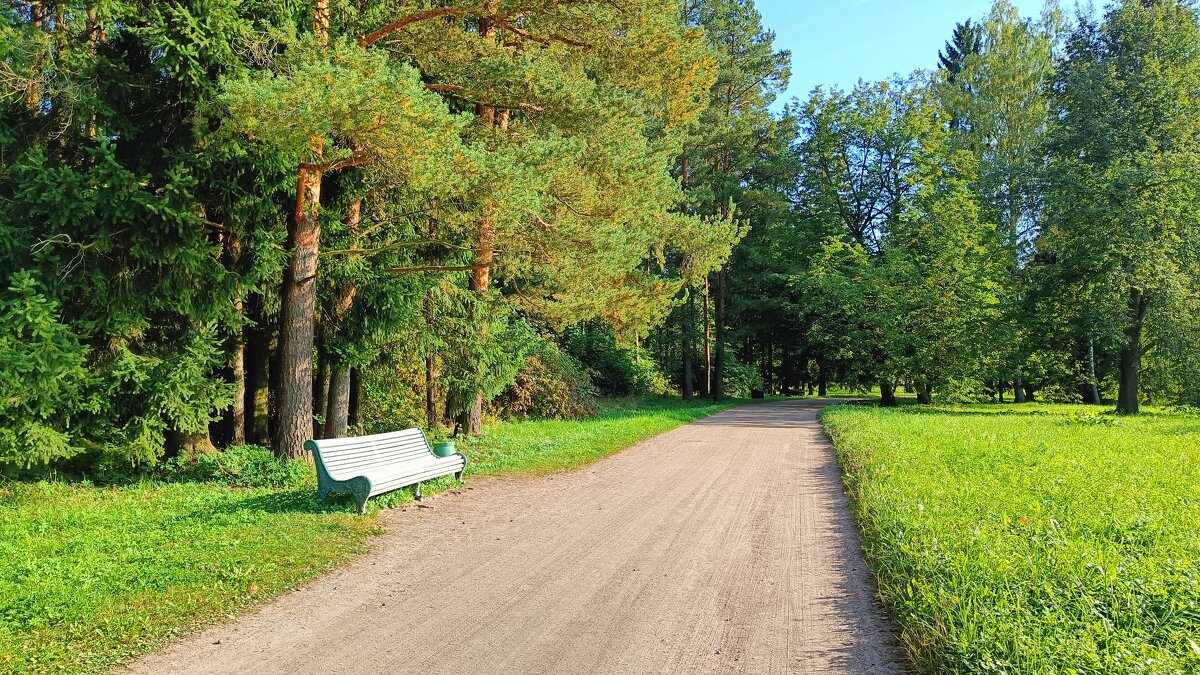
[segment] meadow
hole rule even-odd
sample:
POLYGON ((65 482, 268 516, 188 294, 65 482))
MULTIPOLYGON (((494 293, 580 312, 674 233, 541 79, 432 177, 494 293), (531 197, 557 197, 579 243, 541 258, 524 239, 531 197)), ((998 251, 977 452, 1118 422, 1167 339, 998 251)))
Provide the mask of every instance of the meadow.
MULTIPOLYGON (((254 461, 239 464, 224 460, 219 470, 208 470, 207 481, 186 472, 155 474, 122 484, 98 485, 86 481, 0 482, 0 673, 99 672, 207 623, 228 617, 300 585, 365 550, 371 536, 380 531, 377 510, 412 500, 406 489, 370 500, 368 516, 358 516, 349 498, 318 502, 312 467, 290 465, 273 474, 254 461), (281 484, 273 487, 239 487, 273 480, 281 484)), ((654 435, 732 405, 653 399, 605 400, 605 410, 593 420, 501 422, 489 426, 487 436, 459 444, 470 459, 466 479, 498 474, 549 473, 595 460, 654 435)), ((445 478, 426 486, 426 495, 453 488, 456 482, 445 478)), ((228 451, 215 457, 231 458, 239 455, 228 451)))
POLYGON ((846 484, 880 594, 898 624, 902 645, 920 673, 1200 673, 1200 417, 1182 412, 1156 411, 1139 416, 1117 416, 1097 407, 1029 404, 883 409, 862 404, 828 407, 822 418, 839 454, 846 484))

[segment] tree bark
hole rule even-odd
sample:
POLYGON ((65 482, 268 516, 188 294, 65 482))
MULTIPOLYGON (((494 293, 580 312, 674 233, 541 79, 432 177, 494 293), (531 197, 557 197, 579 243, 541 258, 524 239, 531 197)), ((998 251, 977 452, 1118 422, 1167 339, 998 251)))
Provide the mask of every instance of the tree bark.
POLYGON ((1013 381, 1014 391, 1014 403, 1024 403, 1027 401, 1025 388, 1022 376, 1019 371, 1013 381))
POLYGON ((683 313, 682 356, 683 360, 682 383, 681 387, 683 400, 688 401, 694 397, 694 374, 693 370, 694 350, 694 341, 693 337, 695 318, 695 309, 694 296, 690 287, 686 288, 688 299, 685 311, 683 313))
POLYGON ((360 368, 355 367, 350 370, 350 392, 348 418, 348 422, 350 426, 357 429, 361 427, 363 422, 362 416, 363 389, 360 368))
POLYGON ((818 363, 818 396, 825 397, 828 395, 828 365, 821 359, 818 363))
MULTIPOLYGON (((323 170, 317 166, 302 163, 298 168, 296 202, 289 235, 292 253, 284 275, 281 312, 279 362, 279 393, 277 427, 273 435, 275 451, 279 456, 299 458, 306 455, 302 445, 313 429, 312 371, 317 275, 321 229, 320 218, 321 194, 323 170)), ((322 45, 327 47, 329 43, 330 14, 328 0, 313 0, 314 32, 322 45)), ((310 149, 317 160, 324 154, 324 139, 316 135, 309 140, 310 149)))
POLYGON ((1142 351, 1141 342, 1142 327, 1147 306, 1147 302, 1142 292, 1136 289, 1130 292, 1129 305, 1130 318, 1125 331, 1125 343, 1122 347, 1120 357, 1119 384, 1117 410, 1118 414, 1137 414, 1139 410, 1139 382, 1142 351))
POLYGON ((717 277, 717 293, 714 317, 715 329, 715 352, 714 369, 711 386, 712 398, 713 402, 722 402, 725 396, 724 389, 726 351, 725 344, 725 324, 727 304, 727 295, 728 275, 727 268, 722 268, 717 277))
POLYGON ((895 392, 895 383, 885 378, 880 380, 879 385, 881 393, 881 399, 880 403, 881 407, 896 407, 898 404, 895 392))
POLYGON ((704 375, 703 381, 704 385, 703 391, 700 395, 707 396, 712 390, 712 358, 711 339, 710 316, 710 282, 707 275, 705 279, 703 302, 704 349, 705 354, 704 375))
POLYGON ((323 439, 324 419, 328 406, 330 383, 330 355, 324 345, 324 338, 317 341, 316 349, 317 367, 316 377, 313 383, 313 439, 323 439))
POLYGON ((1094 337, 1089 334, 1088 345, 1088 350, 1090 374, 1091 396, 1091 403, 1095 405, 1102 405, 1097 374, 1094 343, 1094 337))
POLYGON ((261 324, 265 321, 259 313, 254 319, 260 323, 249 331, 247 371, 247 408, 246 437, 252 443, 266 447, 271 447, 270 428, 270 374, 271 336, 269 330, 261 324))
POLYGON ((280 338, 280 381, 277 431, 274 435, 276 453, 282 457, 304 457, 303 443, 313 431, 312 368, 317 270, 319 254, 320 228, 321 170, 302 166, 298 173, 296 209, 293 217, 292 254, 285 273, 280 338))
POLYGON ((435 364, 435 357, 432 350, 427 350, 425 357, 425 409, 427 429, 432 430, 438 427, 438 416, 436 395, 435 364))
MULTIPOLYGON (((228 413, 229 443, 234 446, 246 444, 246 411, 247 407, 246 360, 246 348, 245 327, 240 325, 235 328, 231 337, 229 358, 231 378, 234 386, 233 402, 228 413)), ((240 239, 232 232, 226 232, 223 239, 225 268, 236 274, 240 274, 240 263, 242 251, 240 239)), ((244 317, 245 309, 242 297, 243 289, 239 286, 234 303, 237 314, 244 317)), ((89 18, 89 31, 91 21, 95 19, 89 18)))
POLYGON ((327 407, 323 432, 323 438, 331 439, 342 438, 346 437, 349 421, 350 395, 350 368, 339 362, 333 364, 330 368, 330 381, 327 407))

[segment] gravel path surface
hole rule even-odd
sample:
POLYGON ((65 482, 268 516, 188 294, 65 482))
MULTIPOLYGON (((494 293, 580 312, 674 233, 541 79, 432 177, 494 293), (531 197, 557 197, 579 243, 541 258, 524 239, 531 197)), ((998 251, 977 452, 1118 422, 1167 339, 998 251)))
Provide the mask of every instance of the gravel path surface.
POLYGON ((740 407, 679 428, 576 471, 535 478, 477 480, 462 489, 427 498, 423 504, 380 514, 387 532, 374 541, 370 554, 229 624, 214 627, 121 669, 124 673, 241 673, 297 675, 311 673, 897 673, 903 670, 889 622, 874 595, 842 489, 836 459, 816 420, 819 403, 788 402, 740 407))

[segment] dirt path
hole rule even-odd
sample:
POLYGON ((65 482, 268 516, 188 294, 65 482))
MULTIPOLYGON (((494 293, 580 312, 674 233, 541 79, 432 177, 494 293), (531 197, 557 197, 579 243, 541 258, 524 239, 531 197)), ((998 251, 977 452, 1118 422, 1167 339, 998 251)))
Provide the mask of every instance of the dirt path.
POLYGON ((788 403, 741 407, 680 428, 580 470, 544 478, 480 480, 463 490, 426 499, 425 505, 382 514, 387 533, 359 560, 230 624, 215 627, 122 670, 129 673, 226 673, 287 674, 354 672, 487 673, 901 673, 888 621, 875 601, 841 486, 835 458, 816 421, 816 404, 788 403))

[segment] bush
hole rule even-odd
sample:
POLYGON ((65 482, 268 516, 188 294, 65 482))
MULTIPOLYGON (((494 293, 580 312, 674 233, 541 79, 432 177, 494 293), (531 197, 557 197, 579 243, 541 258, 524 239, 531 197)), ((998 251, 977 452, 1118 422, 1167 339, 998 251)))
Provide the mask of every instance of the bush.
POLYGON ((496 414, 502 417, 545 419, 585 419, 597 413, 597 391, 588 374, 576 360, 562 352, 554 343, 545 342, 536 353, 528 358, 514 381, 493 404, 496 414))
POLYGON ((619 347, 611 328, 601 324, 589 324, 568 328, 561 336, 562 350, 580 363, 586 370, 602 396, 656 395, 671 393, 670 384, 657 363, 648 358, 638 358, 630 350, 619 347))
POLYGON ((264 487, 285 487, 299 485, 313 472, 308 463, 302 461, 279 459, 270 449, 254 445, 231 446, 221 452, 194 455, 190 458, 178 456, 165 462, 158 471, 158 476, 164 480, 180 482, 211 482, 222 483, 235 487, 259 488, 264 487))
POLYGON ((740 398, 749 398, 753 390, 764 390, 763 378, 757 366, 753 365, 746 365, 739 362, 733 357, 733 350, 727 349, 725 365, 725 395, 740 398))
POLYGON ((671 384, 661 368, 652 358, 634 358, 632 362, 633 377, 632 388, 632 393, 637 395, 666 396, 674 393, 671 384))

